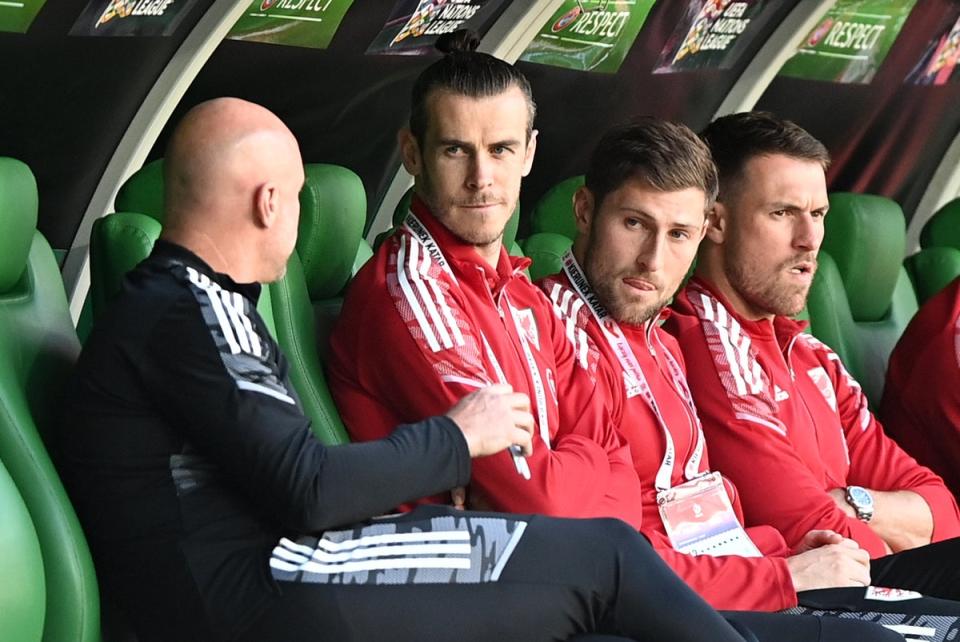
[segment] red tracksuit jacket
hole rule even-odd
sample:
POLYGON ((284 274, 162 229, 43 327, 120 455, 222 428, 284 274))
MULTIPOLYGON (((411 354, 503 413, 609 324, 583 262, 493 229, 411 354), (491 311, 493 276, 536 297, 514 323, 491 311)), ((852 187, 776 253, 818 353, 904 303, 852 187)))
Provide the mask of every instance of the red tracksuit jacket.
POLYGON ((868 408, 866 397, 832 350, 802 330, 806 324, 783 317, 758 321, 743 319, 705 280, 694 278, 674 302, 675 312, 665 327, 678 339, 689 368, 688 377, 710 446, 713 463, 738 485, 747 524, 770 524, 778 529, 793 548, 810 529, 830 529, 855 540, 875 558, 885 554, 884 542, 862 521, 846 516, 827 493, 834 488, 855 484, 878 490, 910 490, 921 495, 931 507, 934 523, 934 542, 960 535, 960 515, 955 501, 939 477, 915 461, 887 436, 868 408))
MULTIPOLYGON (((783 538, 774 528, 766 526, 748 528, 747 533, 765 557, 753 558, 734 556, 694 556, 678 552, 672 546, 658 511, 655 479, 663 461, 666 445, 665 435, 653 411, 641 395, 628 398, 622 381, 624 369, 585 299, 576 292, 566 274, 562 272, 538 282, 567 324, 567 337, 575 345, 587 345, 587 340, 579 338, 582 332, 600 351, 599 368, 611 370, 611 376, 598 376, 598 393, 611 399, 615 423, 632 450, 634 468, 639 475, 643 489, 643 533, 673 570, 717 609, 775 611, 796 606, 797 597, 785 558, 790 553, 783 538)), ((670 486, 684 483, 684 468, 693 455, 699 433, 695 417, 674 384, 666 358, 668 352, 685 372, 683 358, 675 339, 660 328, 658 323, 671 312, 665 309, 659 318, 643 326, 624 324, 620 326, 645 376, 671 434, 676 454, 670 486)), ((728 482, 727 488, 738 517, 742 517, 735 487, 728 482)), ((711 471, 705 443, 698 473, 711 471)))
POLYGON ((539 435, 528 463, 532 478, 524 480, 508 452, 474 460, 469 497, 502 511, 570 517, 618 517, 639 529, 642 517, 639 479, 632 467, 628 446, 619 438, 603 399, 593 394, 597 382, 580 366, 548 301, 522 272, 530 261, 511 257, 503 250, 495 271, 472 248, 455 237, 415 198, 412 211, 423 225, 415 232, 405 227, 388 239, 352 282, 331 342, 330 385, 342 417, 355 440, 384 438, 399 424, 446 412, 460 397, 504 377, 516 390, 529 395, 539 435))
POLYGON ((957 279, 925 304, 910 323, 891 355, 880 413, 888 434, 909 453, 941 475, 956 497, 960 497, 960 279, 957 279))

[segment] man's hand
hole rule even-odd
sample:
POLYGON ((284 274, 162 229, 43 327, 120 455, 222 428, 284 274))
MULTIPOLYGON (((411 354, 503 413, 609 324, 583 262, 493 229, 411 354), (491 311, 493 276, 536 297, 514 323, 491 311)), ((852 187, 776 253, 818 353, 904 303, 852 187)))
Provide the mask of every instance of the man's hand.
POLYGON ((803 553, 826 545, 841 544, 845 538, 841 535, 831 530, 810 530, 804 537, 798 545, 793 549, 793 555, 798 555, 803 553))
POLYGON ((869 554, 864 550, 859 548, 855 541, 843 538, 839 544, 827 544, 788 558, 787 562, 796 591, 842 587, 865 586, 870 585, 869 554))
POLYGON ((466 440, 471 457, 479 457, 495 454, 512 445, 517 445, 522 449, 524 456, 532 454, 532 436, 534 429, 534 419, 530 411, 529 397, 521 393, 514 393, 512 387, 506 384, 495 384, 465 396, 447 414, 460 428, 466 440))

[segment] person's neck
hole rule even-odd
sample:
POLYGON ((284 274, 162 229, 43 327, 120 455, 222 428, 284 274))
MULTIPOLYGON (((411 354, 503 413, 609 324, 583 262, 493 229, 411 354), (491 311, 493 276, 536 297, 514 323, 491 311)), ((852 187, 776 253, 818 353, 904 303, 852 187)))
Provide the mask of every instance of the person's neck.
POLYGON ((738 316, 751 321, 768 320, 772 322, 775 315, 764 310, 758 309, 747 301, 733 285, 727 276, 726 270, 721 260, 711 260, 704 256, 698 262, 694 275, 710 283, 714 289, 722 295, 738 316))
POLYGON ((498 240, 486 245, 478 245, 474 246, 475 250, 484 260, 490 267, 496 271, 497 269, 501 254, 502 240, 498 240))
POLYGON ((218 273, 225 274, 238 283, 250 283, 258 281, 258 274, 249 252, 237 252, 238 245, 249 247, 246 243, 227 242, 216 242, 215 237, 227 238, 227 235, 211 234, 205 231, 196 229, 185 229, 181 227, 170 227, 164 229, 161 238, 186 248, 197 256, 218 273))

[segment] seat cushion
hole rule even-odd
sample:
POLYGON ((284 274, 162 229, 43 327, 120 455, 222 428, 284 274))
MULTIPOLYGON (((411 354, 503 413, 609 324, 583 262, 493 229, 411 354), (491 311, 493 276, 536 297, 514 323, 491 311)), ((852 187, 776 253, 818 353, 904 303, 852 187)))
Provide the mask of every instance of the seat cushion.
POLYGON ((0 463, 0 527, 0 576, 3 580, 0 584, 0 640, 38 642, 41 638, 44 623, 46 594, 42 559, 38 538, 28 511, 15 484, 4 466, 0 463))

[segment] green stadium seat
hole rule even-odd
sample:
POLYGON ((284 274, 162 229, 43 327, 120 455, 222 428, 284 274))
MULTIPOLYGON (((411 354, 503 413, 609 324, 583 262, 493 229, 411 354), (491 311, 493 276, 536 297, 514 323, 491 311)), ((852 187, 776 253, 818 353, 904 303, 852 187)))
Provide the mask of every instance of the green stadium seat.
POLYGON ((346 443, 349 439, 329 391, 322 364, 327 352, 329 333, 342 305, 342 293, 350 279, 372 252, 362 238, 366 212, 365 190, 359 177, 348 169, 333 165, 306 165, 307 183, 301 195, 301 213, 296 250, 289 260, 285 278, 272 285, 274 314, 277 325, 277 339, 291 363, 291 379, 298 392, 305 411, 311 418, 315 434, 326 444, 346 443))
POLYGON ((911 278, 917 295, 918 301, 921 305, 933 296, 960 275, 960 249, 949 247, 931 247, 922 249, 917 253, 905 259, 904 263, 911 278))
POLYGON ((28 511, 17 488, 5 467, 0 462, 0 556, 0 577, 4 578, 0 586, 0 640, 15 640, 25 642, 38 642, 42 639, 46 599, 43 563, 38 538, 28 511))
POLYGON ((550 232, 539 232, 532 235, 522 242, 524 255, 531 259, 532 263, 529 269, 531 279, 535 281, 546 276, 559 272, 562 268, 562 257, 572 245, 573 241, 569 238, 561 234, 550 232))
MULTIPOLYGON (((47 642, 95 642, 101 638, 99 594, 92 561, 81 527, 46 448, 56 428, 62 392, 79 352, 79 343, 69 312, 67 300, 56 259, 47 241, 36 229, 38 198, 35 177, 26 165, 14 159, 0 157, 0 243, 5 248, 0 254, 0 459, 20 492, 39 540, 46 591, 46 609, 42 639, 47 642)), ((22 586, 3 574, 4 590, 22 590, 35 595, 39 581, 36 577, 22 586)), ((4 521, 0 530, 14 538, 17 525, 4 521)), ((5 609, 0 609, 0 622, 4 621, 5 609)), ((0 564, 10 564, 14 561, 4 559, 0 564)))
POLYGON ((573 197, 575 193, 584 183, 584 176, 574 176, 559 183, 544 194, 536 205, 531 215, 531 235, 542 232, 549 232, 559 234, 571 240, 575 239, 577 234, 576 224, 573 212, 573 197))
POLYGON ((960 274, 960 197, 949 202, 939 209, 923 227, 920 238, 921 250, 905 260, 905 265, 911 277, 921 304, 938 292, 960 274))
POLYGON ((561 271, 562 266, 562 256, 571 246, 577 235, 577 230, 573 210, 573 195, 584 183, 584 176, 574 176, 559 183, 545 193, 538 202, 531 213, 531 235, 520 244, 525 255, 533 261, 528 271, 533 281, 561 271))
POLYGON ((935 247, 951 247, 960 249, 960 196, 942 206, 923 227, 920 238, 920 243, 922 248, 935 247))
POLYGON ((881 196, 834 192, 830 197, 830 212, 826 219, 826 233, 819 257, 819 266, 807 303, 812 333, 838 353, 849 372, 858 380, 871 403, 879 404, 889 355, 918 306, 913 287, 901 261, 905 246, 905 224, 902 211, 896 202, 881 196))

